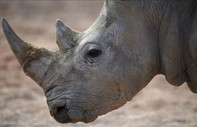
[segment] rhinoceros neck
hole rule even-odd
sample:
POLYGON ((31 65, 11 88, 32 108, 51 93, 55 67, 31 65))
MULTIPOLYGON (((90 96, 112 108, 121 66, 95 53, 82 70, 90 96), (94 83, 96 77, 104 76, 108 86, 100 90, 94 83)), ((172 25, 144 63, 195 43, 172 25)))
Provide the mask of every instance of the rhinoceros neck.
MULTIPOLYGON (((196 71, 197 65, 196 67, 197 60, 193 58, 195 57, 196 58, 197 51, 192 50, 197 48, 197 38, 193 36, 196 35, 197 29, 197 15, 197 2, 195 1, 180 1, 182 2, 173 1, 168 5, 162 18, 162 22, 161 23, 158 37, 159 51, 160 57, 159 61, 160 63, 161 73, 163 73, 168 81, 169 82, 174 85, 180 85, 186 81, 189 82, 193 82, 197 85, 197 77, 195 77, 195 81, 191 81, 191 79, 193 79, 194 74, 196 75, 194 71, 191 73, 190 69, 194 70, 196 71), (191 41, 191 39, 192 35, 193 37, 191 41), (195 69, 194 68, 195 65, 195 69)), ((197 87, 195 87, 196 89, 197 91, 197 87)))

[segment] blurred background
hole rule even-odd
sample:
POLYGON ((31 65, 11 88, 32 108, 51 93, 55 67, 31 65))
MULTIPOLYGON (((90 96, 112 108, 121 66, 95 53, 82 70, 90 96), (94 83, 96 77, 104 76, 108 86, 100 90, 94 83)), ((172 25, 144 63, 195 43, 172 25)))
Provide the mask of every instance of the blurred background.
MULTIPOLYGON (((163 75, 156 76, 149 84, 146 88, 145 88, 130 102, 129 102, 119 109, 99 117, 96 121, 88 124, 81 123, 71 124, 62 124, 58 123, 50 116, 44 94, 41 88, 33 81, 23 73, 22 69, 10 49, 0 26, 0 127, 104 127, 102 126, 109 127, 197 127, 197 96, 191 92, 185 84, 180 87, 175 87, 167 83, 163 75)), ((72 28, 78 31, 84 31, 95 21, 99 14, 104 0, 28 0, 0 0, 0 18, 5 17, 18 35, 25 41, 41 47, 44 47, 54 51, 58 50, 56 43, 55 32, 55 23, 56 19, 60 19, 72 28)))

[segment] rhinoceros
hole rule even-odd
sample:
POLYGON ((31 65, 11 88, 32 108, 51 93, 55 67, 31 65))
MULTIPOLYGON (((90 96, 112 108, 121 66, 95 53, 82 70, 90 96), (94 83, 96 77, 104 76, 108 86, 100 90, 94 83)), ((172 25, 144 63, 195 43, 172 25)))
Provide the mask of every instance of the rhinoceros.
POLYGON ((44 91, 46 96, 51 116, 60 123, 77 122, 89 122, 94 121, 97 117, 120 107, 130 100, 141 90, 146 86, 155 75, 160 74, 164 74, 168 82, 175 86, 179 86, 186 82, 193 93, 197 93, 197 0, 185 0, 183 1, 175 0, 105 0, 104 4, 99 17, 92 26, 82 33, 73 30, 65 25, 61 20, 56 20, 56 34, 57 44, 60 50, 55 53, 44 48, 39 48, 25 42, 17 36, 4 17, 2 21, 3 30, 12 50, 22 67, 27 76, 31 77, 44 91))

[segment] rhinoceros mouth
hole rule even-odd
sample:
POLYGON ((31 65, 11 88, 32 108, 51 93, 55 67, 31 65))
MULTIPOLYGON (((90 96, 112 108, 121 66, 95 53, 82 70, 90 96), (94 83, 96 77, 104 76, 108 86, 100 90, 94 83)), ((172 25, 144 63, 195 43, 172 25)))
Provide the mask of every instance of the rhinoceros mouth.
POLYGON ((61 123, 70 123, 83 122, 88 123, 93 121, 98 117, 93 117, 90 112, 92 111, 83 111, 79 109, 73 109, 75 108, 68 109, 66 105, 61 105, 61 107, 58 103, 58 107, 54 106, 53 107, 50 111, 51 116, 57 121, 61 123))
POLYGON ((66 106, 61 107, 57 108, 57 110, 53 112, 57 112, 55 113, 51 112, 52 117, 57 121, 61 123, 74 123, 81 122, 88 123, 94 121, 97 117, 98 116, 94 117, 92 116, 90 112, 91 111, 83 111, 75 109, 67 109, 66 106))
POLYGON ((83 115, 82 111, 74 109, 67 109, 66 106, 62 106, 64 107, 58 107, 56 111, 53 111, 56 113, 52 113, 52 115, 56 121, 60 122, 61 123, 75 123, 81 121, 83 121, 83 115))

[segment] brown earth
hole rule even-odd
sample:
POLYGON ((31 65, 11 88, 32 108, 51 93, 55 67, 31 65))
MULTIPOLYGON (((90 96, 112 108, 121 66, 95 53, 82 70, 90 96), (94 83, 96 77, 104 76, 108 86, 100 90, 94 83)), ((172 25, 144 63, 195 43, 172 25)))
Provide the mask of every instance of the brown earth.
MULTIPOLYGON (((44 94, 40 87, 23 73, 21 67, 12 53, 2 32, 2 28, 0 25, 0 127, 104 127, 180 127, 197 127, 197 95, 192 93, 185 84, 180 87, 175 87, 167 83, 164 76, 160 75, 155 77, 148 86, 139 93, 133 100, 117 110, 100 117, 94 122, 87 124, 82 123, 72 124, 62 124, 58 123, 50 116, 44 94)), ((6 17, 9 22, 14 29, 24 40, 36 45, 47 48, 54 51, 58 50, 58 49, 55 43, 55 29, 54 25, 57 18, 62 19, 66 24, 79 31, 83 31, 93 23, 99 14, 100 10, 102 6, 103 0, 69 0, 58 0, 55 2, 51 0, 42 0, 44 1, 36 0, 19 1, 11 0, 0 0, 0 17, 6 17)))

